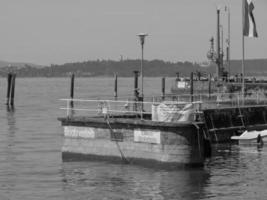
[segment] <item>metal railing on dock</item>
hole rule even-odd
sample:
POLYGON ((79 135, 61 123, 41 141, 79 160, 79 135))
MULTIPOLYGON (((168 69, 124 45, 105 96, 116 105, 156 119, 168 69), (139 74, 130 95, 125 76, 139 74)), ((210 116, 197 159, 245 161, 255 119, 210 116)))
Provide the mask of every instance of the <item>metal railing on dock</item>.
MULTIPOLYGON (((240 93, 213 93, 213 94, 177 95, 166 95, 163 100, 162 96, 157 96, 145 97, 143 101, 137 101, 134 97, 120 98, 114 101, 114 98, 98 99, 61 99, 62 101, 66 101, 66 107, 59 108, 67 111, 67 116, 76 115, 82 115, 93 116, 106 114, 117 115, 124 115, 128 114, 135 115, 146 114, 150 115, 153 111, 153 106, 161 104, 172 105, 170 104, 176 105, 177 109, 180 109, 187 104, 191 103, 197 105, 197 110, 220 108, 227 108, 245 106, 258 106, 267 105, 267 99, 264 94, 260 93, 256 93, 243 95, 240 93)), ((173 109, 168 112, 176 112, 173 109)))
MULTIPOLYGON (((87 116, 106 115, 104 114, 115 115, 140 115, 142 114, 147 115, 151 115, 152 113, 153 106, 158 105, 162 102, 158 101, 156 102, 157 98, 151 98, 155 101, 135 101, 131 99, 125 100, 120 100, 98 99, 59 99, 66 102, 66 107, 59 108, 67 111, 67 116, 82 115, 86 114, 87 116)), ((183 108, 189 102, 173 101, 164 101, 165 104, 170 105, 174 105, 177 107, 183 108)), ((175 111, 173 109, 169 109, 169 111, 167 106, 165 109, 170 113, 175 111)), ((194 104, 198 104, 201 102, 191 102, 194 104)))

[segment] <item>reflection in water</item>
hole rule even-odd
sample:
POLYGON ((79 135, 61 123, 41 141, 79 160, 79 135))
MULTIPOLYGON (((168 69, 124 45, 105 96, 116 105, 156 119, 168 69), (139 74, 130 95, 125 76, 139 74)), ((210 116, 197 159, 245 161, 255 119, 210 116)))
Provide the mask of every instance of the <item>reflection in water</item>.
POLYGON ((229 197, 236 199, 259 199, 267 195, 265 180, 267 176, 265 168, 267 157, 266 149, 255 146, 223 145, 217 145, 213 146, 213 155, 205 164, 205 168, 170 171, 151 169, 129 165, 118 165, 102 162, 63 162, 62 167, 62 182, 64 194, 72 200, 78 194, 81 199, 87 198, 98 199, 219 199, 229 199, 229 197))
POLYGON ((14 113, 15 111, 15 107, 12 105, 6 105, 6 109, 8 113, 11 112, 9 113, 14 113))
POLYGON ((89 198, 94 199, 172 199, 193 199, 202 198, 206 195, 204 189, 209 181, 209 173, 202 169, 181 170, 175 171, 168 171, 143 168, 143 167, 128 165, 119 165, 101 162, 63 162, 62 177, 63 190, 69 199, 74 199, 78 192, 81 199, 89 198))
POLYGON ((15 139, 15 134, 17 129, 16 126, 16 120, 14 107, 11 107, 7 106, 6 118, 7 120, 7 131, 3 138, 4 140, 4 147, 3 152, 4 158, 2 166, 5 168, 1 170, 5 171, 6 175, 4 176, 5 180, 4 179, 5 184, 4 187, 8 196, 12 195, 13 188, 15 187, 16 183, 15 179, 16 175, 16 171, 12 165, 15 163, 16 158, 16 154, 14 153, 15 139))

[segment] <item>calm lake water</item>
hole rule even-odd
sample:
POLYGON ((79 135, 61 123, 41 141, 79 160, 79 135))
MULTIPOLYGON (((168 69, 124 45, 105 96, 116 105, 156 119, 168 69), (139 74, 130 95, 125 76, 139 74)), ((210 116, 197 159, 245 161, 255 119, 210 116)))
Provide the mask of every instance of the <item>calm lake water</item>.
MULTIPOLYGON (((220 145, 214 147, 212 158, 206 161, 204 168, 196 169, 181 169, 174 171, 168 171, 137 166, 113 164, 102 162, 63 162, 61 158, 61 149, 63 141, 63 130, 57 118, 66 114, 58 108, 65 105, 58 99, 69 97, 69 78, 40 78, 24 79, 16 78, 16 90, 15 111, 9 112, 4 104, 6 93, 6 79, 0 79, 0 125, 1 129, 0 136, 0 200, 14 199, 33 200, 68 199, 72 200, 99 199, 207 199, 267 199, 267 145, 260 149, 254 146, 248 147, 233 145, 220 145)), ((75 80, 75 96, 83 98, 100 95, 113 95, 113 78, 80 78, 75 80)), ((161 78, 145 78, 144 88, 145 94, 160 94, 161 78)), ((133 78, 119 78, 119 95, 133 94, 133 78)), ((172 79, 168 78, 166 86, 170 87, 172 79)))

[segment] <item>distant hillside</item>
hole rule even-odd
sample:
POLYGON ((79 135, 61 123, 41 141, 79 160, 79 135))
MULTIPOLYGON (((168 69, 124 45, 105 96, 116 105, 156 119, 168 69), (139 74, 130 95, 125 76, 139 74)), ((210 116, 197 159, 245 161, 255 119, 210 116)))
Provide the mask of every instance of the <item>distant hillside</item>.
MULTIPOLYGON (((245 74, 249 76, 267 76, 267 59, 255 59, 251 60, 245 60, 245 74)), ((239 60, 233 60, 232 62, 231 60, 231 65, 230 72, 235 74, 237 73, 241 73, 242 67, 242 62, 239 60)))
POLYGON ((4 68, 10 66, 17 66, 15 67, 20 68, 25 67, 25 65, 27 65, 38 68, 43 67, 43 66, 30 63, 24 63, 16 62, 0 61, 0 68, 4 68))
MULTIPOLYGON (((67 76, 71 73, 75 73, 76 75, 81 77, 108 76, 113 76, 115 72, 119 77, 129 77, 133 76, 133 70, 140 70, 140 60, 125 60, 121 61, 105 60, 97 60, 95 61, 88 61, 82 62, 68 63, 61 65, 53 65, 45 67, 37 68, 33 65, 27 64, 20 66, 11 65, 13 66, 8 68, 6 64, 5 67, 0 67, 0 76, 6 76, 6 73, 10 71, 16 72, 18 77, 62 77, 67 76)), ((149 61, 145 60, 143 70, 144 76, 149 77, 174 77, 178 71, 181 76, 189 76, 190 73, 198 71, 208 73, 216 73, 216 68, 214 64, 207 67, 202 67, 198 64, 189 62, 167 62, 160 60, 153 60, 149 61)), ((246 75, 251 76, 267 76, 267 59, 256 59, 252 60, 247 60, 245 63, 245 71, 246 75)), ((230 68, 231 75, 241 73, 241 60, 232 60, 231 63, 231 70, 230 68)), ((228 70, 228 67, 225 68, 228 70)))
MULTIPOLYGON (((72 72, 76 73, 79 76, 113 76, 115 72, 119 76, 124 77, 133 76, 133 71, 138 70, 140 71, 140 60, 125 60, 121 61, 103 60, 102 61, 98 60, 99 61, 90 61, 78 63, 67 63, 63 65, 55 65, 51 66, 51 71, 53 71, 53 74, 60 75, 66 75, 72 72)), ((154 60, 150 61, 144 61, 143 70, 144 76, 175 76, 176 72, 180 72, 187 75, 192 71, 199 69, 199 66, 189 62, 176 62, 178 63, 165 62, 161 60, 154 60)))
MULTIPOLYGON (((245 60, 245 72, 246 76, 267 76, 267 59, 252 59, 248 60, 245 60)), ((239 74, 242 72, 242 61, 240 60, 232 60, 230 63, 230 75, 239 74)), ((213 67, 205 67, 205 70, 209 72, 213 71, 215 67, 216 66, 211 66, 213 67)), ((225 68, 228 72, 229 71, 228 66, 225 66, 225 68)))

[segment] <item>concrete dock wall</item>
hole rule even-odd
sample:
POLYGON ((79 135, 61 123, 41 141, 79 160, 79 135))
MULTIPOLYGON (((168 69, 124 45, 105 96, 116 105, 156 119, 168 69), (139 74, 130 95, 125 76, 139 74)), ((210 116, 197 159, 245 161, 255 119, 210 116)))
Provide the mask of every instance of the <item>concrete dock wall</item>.
POLYGON ((99 159, 115 161, 126 160, 131 163, 142 164, 153 164, 178 166, 187 165, 202 165, 204 161, 203 144, 203 135, 198 132, 195 126, 185 125, 184 127, 174 128, 165 128, 165 130, 161 130, 156 127, 153 129, 151 125, 147 126, 141 126, 142 128, 135 127, 128 124, 124 127, 120 124, 111 122, 112 130, 106 126, 106 122, 103 121, 102 127, 96 124, 89 126, 81 126, 81 121, 76 126, 73 120, 71 123, 63 122, 64 128, 64 144, 62 148, 63 158, 67 160, 84 159, 99 159))

